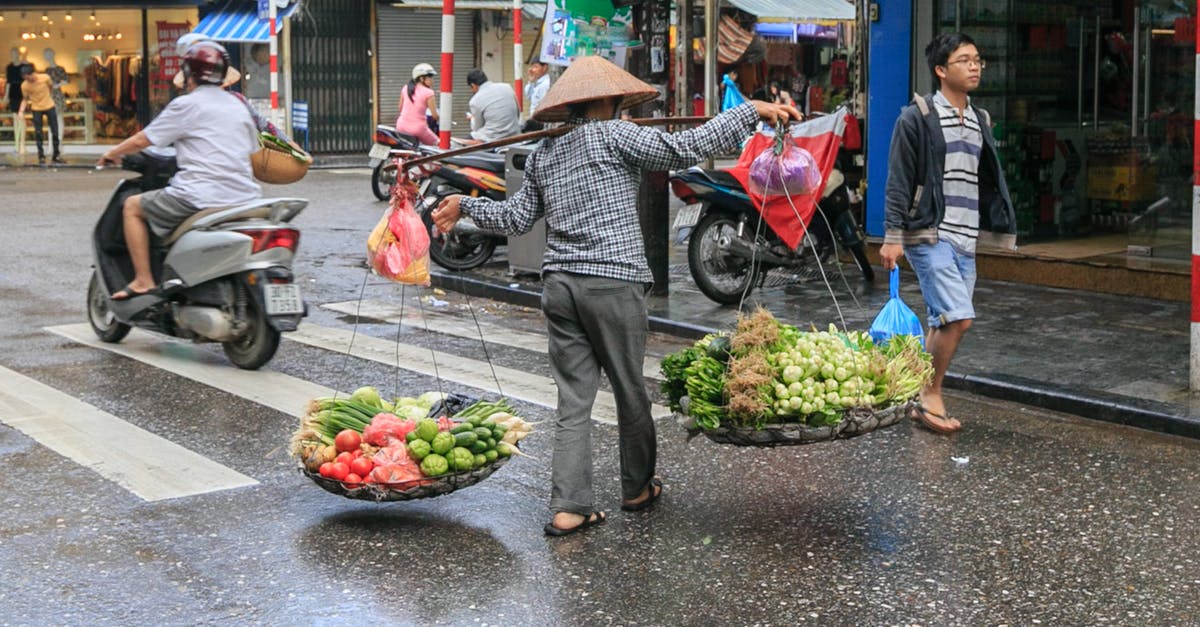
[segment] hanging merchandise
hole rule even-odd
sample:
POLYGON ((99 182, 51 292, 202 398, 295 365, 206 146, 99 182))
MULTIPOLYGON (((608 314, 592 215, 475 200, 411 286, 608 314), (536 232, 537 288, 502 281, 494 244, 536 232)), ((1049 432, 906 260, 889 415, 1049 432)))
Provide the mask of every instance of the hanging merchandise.
POLYGON ((414 199, 417 193, 416 186, 407 180, 396 183, 389 206, 369 236, 367 246, 371 268, 382 277, 405 284, 426 286, 430 285, 429 262, 429 234, 414 208, 414 199))

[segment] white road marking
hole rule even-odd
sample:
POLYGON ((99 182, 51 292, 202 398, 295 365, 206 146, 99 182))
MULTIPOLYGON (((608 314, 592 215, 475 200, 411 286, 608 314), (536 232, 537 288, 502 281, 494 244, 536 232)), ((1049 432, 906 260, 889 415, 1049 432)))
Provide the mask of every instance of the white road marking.
POLYGON ((264 368, 256 371, 241 370, 233 366, 222 357, 215 355, 194 345, 135 328, 120 344, 99 342, 88 324, 73 324, 46 328, 46 330, 85 345, 115 353, 229 393, 299 418, 311 398, 334 395, 336 390, 264 368))
POLYGON ((257 481, 194 452, 30 378, 0 366, 0 421, 20 431, 46 447, 116 483, 146 501, 156 501, 254 485, 257 481))
MULTIPOLYGON (((478 340, 481 332, 488 343, 518 348, 543 354, 547 353, 547 337, 541 334, 516 330, 494 323, 481 321, 478 329, 474 321, 467 318, 469 311, 461 316, 440 311, 430 306, 407 305, 403 308, 404 324, 417 329, 428 329, 442 334, 478 340)), ((401 308, 400 303, 375 299, 364 299, 360 306, 358 301, 347 301, 322 305, 326 309, 351 315, 385 321, 394 324, 400 322, 401 308)), ((651 380, 657 381, 662 379, 659 363, 662 357, 648 355, 643 362, 643 376, 651 380)))
MULTIPOLYGON (((284 335, 285 339, 344 354, 348 349, 356 357, 391 365, 399 364, 404 369, 499 394, 488 363, 439 352, 434 354, 428 348, 399 344, 392 340, 384 340, 360 333, 355 336, 351 347, 351 331, 303 323, 298 330, 284 335)), ((500 366, 494 366, 504 396, 554 408, 557 402, 557 389, 552 379, 500 366)), ((616 424, 615 400, 611 393, 601 390, 597 395, 592 414, 593 419, 603 423, 616 424)), ((668 408, 655 404, 652 408, 652 415, 655 419, 671 416, 668 408)))

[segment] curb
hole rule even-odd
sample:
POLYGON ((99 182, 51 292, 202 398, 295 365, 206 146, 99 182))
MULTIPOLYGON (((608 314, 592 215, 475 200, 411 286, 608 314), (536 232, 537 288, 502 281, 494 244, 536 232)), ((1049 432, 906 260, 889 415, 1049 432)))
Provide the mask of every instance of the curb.
MULTIPOLYGON (((1173 435, 1200 439, 1200 420, 1179 414, 1167 404, 1092 390, 1083 391, 1018 377, 991 377, 986 375, 948 372, 944 382, 948 388, 1086 418, 1173 435)), ((519 281, 505 285, 464 275, 431 271, 431 283, 435 287, 531 308, 541 308, 541 295, 539 290, 519 281)), ((674 320, 660 316, 649 315, 649 330, 687 339, 698 339, 719 329, 674 320)))

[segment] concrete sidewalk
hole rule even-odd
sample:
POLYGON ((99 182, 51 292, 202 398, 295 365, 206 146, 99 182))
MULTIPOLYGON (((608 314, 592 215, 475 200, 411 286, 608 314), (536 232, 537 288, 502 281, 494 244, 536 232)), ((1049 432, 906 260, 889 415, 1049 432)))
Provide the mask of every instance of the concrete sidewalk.
MULTIPOLYGON (((977 318, 956 356, 946 382, 947 387, 1073 414, 1173 434, 1200 438, 1200 403, 1187 392, 1189 349, 1189 304, 980 279, 976 291, 977 318)), ((820 277, 802 283, 768 279, 768 287, 754 291, 742 309, 751 310, 760 303, 783 321, 799 326, 836 324, 865 330, 888 297, 887 275, 877 266, 875 282, 867 285, 851 266, 844 266, 844 277, 832 273, 829 288, 820 277)), ((686 337, 699 337, 711 331, 730 329, 739 310, 712 302, 695 288, 686 266, 686 244, 673 246, 668 296, 650 296, 651 330, 686 337)), ((539 308, 541 284, 536 274, 510 275, 503 247, 488 265, 467 273, 451 273, 433 264, 434 284, 445 289, 539 308)), ((901 296, 923 319, 924 305, 913 274, 901 273, 901 296)))

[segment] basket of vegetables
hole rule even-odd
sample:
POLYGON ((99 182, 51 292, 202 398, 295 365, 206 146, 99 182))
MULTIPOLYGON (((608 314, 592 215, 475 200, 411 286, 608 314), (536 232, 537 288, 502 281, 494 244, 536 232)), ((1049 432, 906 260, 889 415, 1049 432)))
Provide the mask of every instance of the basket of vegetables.
POLYGON ((915 397, 932 376, 931 356, 924 351, 919 337, 902 335, 877 346, 867 333, 859 331, 841 332, 831 325, 828 331, 805 331, 780 322, 761 307, 754 314, 740 317, 736 329, 730 334, 713 334, 662 360, 663 391, 684 428, 700 433, 717 443, 766 447, 809 444, 859 436, 898 423, 913 405, 915 397))
POLYGON ((382 400, 375 388, 367 386, 344 398, 321 398, 311 401, 292 442, 292 454, 300 461, 300 471, 325 490, 348 498, 375 501, 398 501, 439 496, 480 482, 504 465, 514 455, 519 455, 518 442, 531 431, 531 425, 514 414, 514 408, 505 400, 461 403, 432 391, 416 398, 402 397, 390 402, 382 400))

